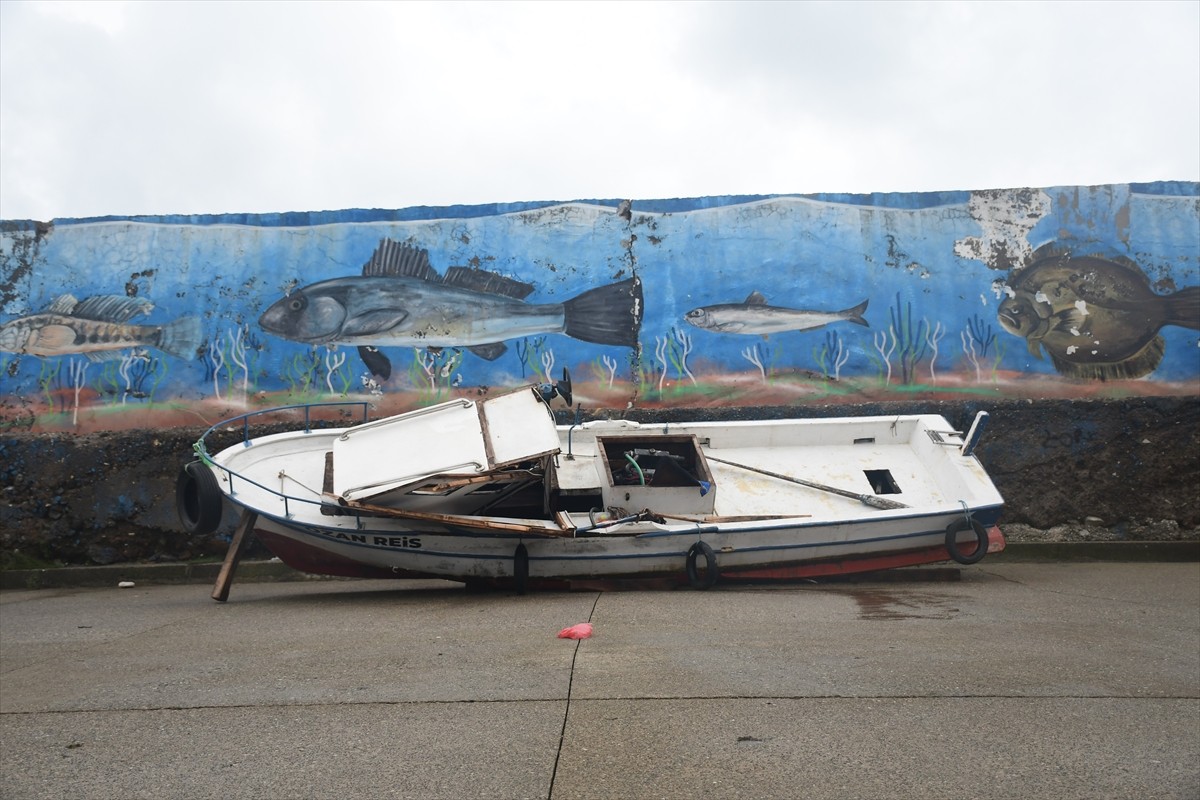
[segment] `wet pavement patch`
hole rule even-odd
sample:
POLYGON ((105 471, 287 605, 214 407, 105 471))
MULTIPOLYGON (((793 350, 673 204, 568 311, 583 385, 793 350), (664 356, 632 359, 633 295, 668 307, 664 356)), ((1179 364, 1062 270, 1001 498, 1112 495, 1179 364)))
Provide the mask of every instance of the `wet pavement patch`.
POLYGON ((847 592, 857 602, 859 609, 859 618, 865 620, 895 620, 928 619, 944 620, 956 617, 960 611, 957 598, 925 592, 898 592, 875 589, 859 589, 847 592))

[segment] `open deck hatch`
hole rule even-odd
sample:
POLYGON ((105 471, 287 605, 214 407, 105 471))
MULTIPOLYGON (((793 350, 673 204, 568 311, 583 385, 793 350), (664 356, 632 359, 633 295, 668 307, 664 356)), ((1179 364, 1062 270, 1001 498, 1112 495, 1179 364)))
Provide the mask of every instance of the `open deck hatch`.
POLYGON ((716 485, 696 436, 688 434, 645 435, 597 437, 597 468, 600 473, 601 489, 604 505, 634 511, 645 509, 663 513, 698 514, 712 514, 715 507, 716 485))
POLYGON ((902 492, 889 470, 885 469, 875 469, 871 470, 863 470, 874 493, 878 495, 887 494, 898 494, 902 492))

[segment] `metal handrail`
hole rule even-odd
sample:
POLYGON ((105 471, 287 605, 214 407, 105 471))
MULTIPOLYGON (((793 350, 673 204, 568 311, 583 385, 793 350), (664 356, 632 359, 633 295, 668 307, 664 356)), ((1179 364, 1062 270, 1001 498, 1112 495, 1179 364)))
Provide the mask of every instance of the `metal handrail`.
POLYGON ((250 412, 218 422, 207 429, 193 446, 195 453, 206 463, 211 464, 211 457, 207 449, 206 440, 209 436, 220 428, 225 428, 241 421, 243 429, 243 446, 250 446, 252 442, 249 435, 249 420, 254 417, 297 409, 303 409, 305 420, 304 433, 311 433, 311 410, 317 408, 347 406, 361 406, 364 425, 367 421, 370 403, 365 401, 342 401, 334 402, 299 404, 275 407, 250 412))
POLYGON ((193 449, 198 458, 210 468, 222 470, 228 475, 230 484, 229 491, 231 497, 237 494, 234 489, 234 477, 283 499, 285 516, 291 518, 289 500, 316 505, 323 505, 325 500, 313 500, 288 494, 262 484, 213 461, 207 447, 207 438, 218 430, 241 422, 243 430, 243 445, 247 447, 253 445, 249 433, 249 420, 255 417, 298 409, 304 409, 304 433, 311 433, 312 411, 317 408, 347 406, 360 406, 362 410, 363 424, 367 422, 370 403, 365 401, 343 401, 335 402, 299 404, 275 407, 251 412, 224 420, 209 427, 193 445, 193 449))

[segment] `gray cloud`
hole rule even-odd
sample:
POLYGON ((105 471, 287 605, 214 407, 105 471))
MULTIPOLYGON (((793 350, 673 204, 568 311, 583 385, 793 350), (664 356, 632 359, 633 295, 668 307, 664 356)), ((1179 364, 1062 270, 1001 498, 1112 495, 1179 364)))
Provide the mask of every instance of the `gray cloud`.
POLYGON ((255 212, 609 197, 665 197, 740 193, 908 191, 1200 178, 1200 4, 1192 3, 269 3, 44 3, 0 2, 0 216, 11 219, 118 214, 255 212))

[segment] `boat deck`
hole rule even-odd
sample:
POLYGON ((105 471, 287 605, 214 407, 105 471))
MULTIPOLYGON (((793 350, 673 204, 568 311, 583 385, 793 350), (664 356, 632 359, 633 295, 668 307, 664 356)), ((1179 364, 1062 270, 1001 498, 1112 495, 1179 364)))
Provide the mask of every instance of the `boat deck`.
MULTIPOLYGON (((831 486, 858 494, 879 496, 911 506, 951 503, 958 498, 946 498, 933 471, 911 447, 905 444, 884 446, 832 445, 808 447, 737 447, 704 449, 716 489, 713 517, 808 516, 826 518, 861 515, 862 503, 854 499, 786 481, 716 460, 731 462, 831 486), (868 474, 886 471, 898 490, 879 493, 871 483, 868 474)), ((555 467, 557 482, 564 493, 587 496, 601 494, 601 481, 595 453, 580 453, 578 446, 571 459, 560 454, 555 467)))
MULTIPOLYGON (((463 473, 461 466, 426 475, 416 482, 402 482, 362 503, 417 513, 510 517, 541 528, 556 527, 555 514, 568 511, 565 531, 596 512, 622 516, 648 510, 670 519, 723 520, 790 517, 831 523, 862 518, 865 502, 872 517, 889 511, 997 504, 1001 501, 976 458, 960 454, 961 437, 938 415, 911 415, 843 420, 799 420, 643 425, 623 420, 595 422, 540 431, 528 461, 498 466, 490 450, 487 459, 492 465, 463 473), (615 471, 634 446, 687 451, 685 481, 662 484, 617 478, 615 471)), ((223 451, 216 459, 223 488, 240 503, 287 517, 319 515, 322 503, 360 503, 333 490, 340 470, 352 470, 359 484, 375 473, 392 476, 413 471, 414 449, 397 454, 394 423, 384 425, 272 435, 223 451), (367 436, 387 440, 369 448, 367 436)), ((461 461, 460 455, 431 452, 430 463, 461 461)), ((342 525, 328 516, 323 523, 342 525)))
POLYGON ((245 518, 281 558, 299 568, 346 575, 386 574, 475 580, 673 575, 683 570, 694 586, 710 585, 719 570, 749 575, 763 569, 804 569, 827 575, 850 570, 983 557, 1002 501, 979 462, 943 417, 928 415, 793 420, 639 424, 621 419, 557 427, 540 400, 530 393, 474 403, 461 400, 351 428, 302 430, 245 439, 210 458, 222 492, 254 514, 245 518))

